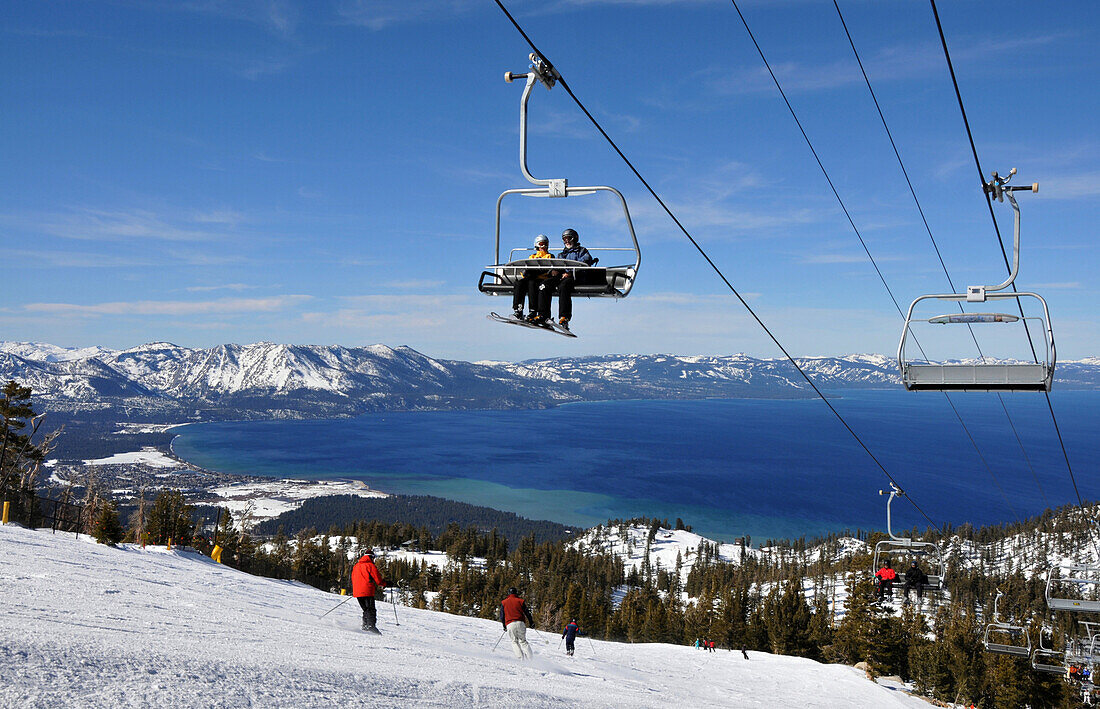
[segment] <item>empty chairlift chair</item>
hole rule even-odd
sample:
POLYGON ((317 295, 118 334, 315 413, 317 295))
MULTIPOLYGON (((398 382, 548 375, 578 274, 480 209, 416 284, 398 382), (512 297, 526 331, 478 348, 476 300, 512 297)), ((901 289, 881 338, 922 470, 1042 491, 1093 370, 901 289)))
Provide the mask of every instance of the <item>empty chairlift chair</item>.
POLYGON ((1045 594, 1048 607, 1054 611, 1089 612, 1100 612, 1100 600, 1096 600, 1097 593, 1100 588, 1100 568, 1080 566, 1061 566, 1055 565, 1048 570, 1045 594), (1076 593, 1070 594, 1073 589, 1076 593))
POLYGON ((1038 672, 1060 675, 1064 677, 1068 675, 1068 666, 1065 659, 1067 655, 1062 651, 1053 650, 1053 628, 1048 632, 1046 628, 1039 628, 1039 644, 1033 651, 1031 661, 1032 668, 1038 672), (1043 640, 1044 634, 1051 634, 1051 641, 1049 645, 1044 645, 1043 640))
MULTIPOLYGON (((923 584, 923 591, 938 592, 942 590, 944 570, 945 568, 941 549, 936 543, 895 536, 892 531, 891 504, 895 496, 904 496, 904 492, 891 482, 891 489, 887 503, 887 531, 890 538, 876 542, 873 561, 873 574, 888 560, 904 559, 906 564, 911 561, 925 561, 926 567, 927 582, 923 584)), ((879 494, 885 494, 884 490, 879 494)))
POLYGON ((1031 657, 1032 647, 1029 634, 1024 626, 1018 626, 999 621, 998 605, 1003 593, 999 589, 994 601, 993 620, 986 627, 983 638, 983 646, 986 651, 995 654, 1002 654, 1020 657, 1031 657))
POLYGON ((520 78, 526 79, 520 107, 520 167, 525 178, 537 187, 505 190, 498 198, 496 206, 494 260, 481 274, 478 284, 479 291, 492 296, 511 295, 516 282, 528 267, 568 269, 575 275, 574 297, 624 298, 630 293, 640 266, 640 249, 625 198, 618 190, 609 186, 570 186, 567 179, 542 179, 532 176, 527 167, 527 104, 534 85, 541 82, 549 91, 560 77, 556 70, 541 56, 530 54, 532 64, 527 74, 505 73, 505 79, 508 83, 520 78), (560 258, 529 260, 525 257, 531 248, 512 248, 504 259, 501 253, 501 212, 503 199, 511 194, 529 197, 564 198, 597 194, 607 193, 615 196, 621 207, 629 240, 607 241, 605 236, 590 238, 582 234, 583 243, 597 262, 591 265, 560 258))
MULTIPOLYGON (((1006 291, 1013 284, 1019 269, 1020 237, 1020 210, 1012 192, 1024 190, 1038 192, 1038 183, 1028 186, 1011 186, 1007 184, 1016 171, 1014 167, 1006 178, 994 173, 985 190, 1000 202, 1006 197, 1014 211, 1014 241, 1012 270, 1005 282, 992 286, 967 286, 967 293, 951 293, 920 296, 910 304, 898 350, 898 360, 902 382, 908 390, 977 391, 1051 391, 1056 355, 1052 328, 1046 301, 1038 293, 1006 291), (1042 347, 1030 346, 1034 353, 1034 362, 1007 361, 987 362, 983 357, 978 361, 963 362, 959 361, 935 362, 913 359, 905 349, 914 323, 923 322, 948 325, 991 323, 1014 323, 1023 319, 1026 330, 1028 320, 1038 321, 1043 337, 1042 347), (1038 301, 1042 309, 1042 316, 1021 316, 1008 313, 986 312, 964 312, 914 319, 914 309, 924 300, 976 303, 991 301, 1011 301, 1021 306, 1026 302, 1038 301)), ((1025 331, 1030 342, 1030 330, 1025 331)))

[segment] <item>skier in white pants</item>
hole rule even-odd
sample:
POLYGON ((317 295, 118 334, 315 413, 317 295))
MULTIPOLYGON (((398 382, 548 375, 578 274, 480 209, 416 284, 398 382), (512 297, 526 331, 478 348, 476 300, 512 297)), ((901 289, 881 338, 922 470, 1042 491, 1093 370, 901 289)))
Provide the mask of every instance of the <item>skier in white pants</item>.
POLYGON ((530 659, 533 653, 526 639, 527 624, 533 625, 533 618, 523 599, 518 597, 518 591, 514 587, 509 589, 509 596, 502 601, 499 614, 500 620, 512 643, 513 651, 518 659, 530 659))

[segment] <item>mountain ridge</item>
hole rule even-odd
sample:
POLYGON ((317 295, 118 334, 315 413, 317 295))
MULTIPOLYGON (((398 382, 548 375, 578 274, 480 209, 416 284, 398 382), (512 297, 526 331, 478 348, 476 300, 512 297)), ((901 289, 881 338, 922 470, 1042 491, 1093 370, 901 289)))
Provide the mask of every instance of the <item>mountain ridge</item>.
MULTIPOLYGON (((503 362, 436 359, 405 346, 372 345, 360 347, 282 344, 278 343, 224 344, 208 348, 189 348, 159 341, 117 351, 103 347, 67 348, 42 343, 0 342, 0 376, 31 386, 37 396, 62 410, 81 411, 125 408, 134 413, 159 414, 186 409, 192 418, 284 416, 310 417, 354 415, 376 410, 536 408, 571 402, 639 398, 662 399, 722 398, 805 398, 813 395, 795 368, 785 358, 756 358, 744 354, 722 355, 618 354, 503 362)), ((900 386, 893 358, 876 354, 853 354, 840 357, 803 357, 796 361, 821 389, 870 389, 900 386)), ((1058 388, 1100 390, 1100 357, 1060 363, 1056 375, 1058 388)))

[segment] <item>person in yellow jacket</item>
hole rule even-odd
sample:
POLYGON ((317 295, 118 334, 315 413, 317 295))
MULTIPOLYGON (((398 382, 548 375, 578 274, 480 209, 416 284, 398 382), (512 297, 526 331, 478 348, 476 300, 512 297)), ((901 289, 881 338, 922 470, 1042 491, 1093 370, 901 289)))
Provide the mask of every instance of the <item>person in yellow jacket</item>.
MULTIPOLYGON (((524 320, 523 303, 524 297, 527 296, 529 313, 527 321, 539 325, 544 324, 538 313, 538 286, 550 276, 550 269, 528 268, 516 282, 513 291, 513 316, 520 320, 524 320)), ((548 259, 554 257, 549 251, 549 238, 543 234, 539 234, 536 238, 534 244, 536 250, 534 254, 527 256, 528 259, 548 259)))

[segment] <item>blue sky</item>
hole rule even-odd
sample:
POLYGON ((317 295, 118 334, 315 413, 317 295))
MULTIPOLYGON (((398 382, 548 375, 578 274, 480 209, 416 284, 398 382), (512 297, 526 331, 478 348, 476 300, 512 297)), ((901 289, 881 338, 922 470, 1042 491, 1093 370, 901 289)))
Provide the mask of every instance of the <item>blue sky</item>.
MULTIPOLYGON (((491 0, 5 2, 0 22, 3 105, 0 222, 6 299, 0 313, 5 339, 125 347, 159 339, 190 346, 261 341, 355 345, 406 344, 436 357, 499 360, 623 352, 779 355, 773 346, 560 88, 533 95, 529 165, 534 175, 617 187, 626 195, 642 246, 643 264, 635 291, 625 301, 577 300, 573 340, 489 323, 486 312, 508 310, 508 300, 477 294, 476 277, 491 258, 495 200, 504 189, 527 186, 517 167, 519 83, 505 84, 503 72, 524 70, 529 49, 491 0)), ((788 348, 796 355, 895 352, 901 321, 729 3, 643 0, 512 1, 507 5, 583 101, 788 348)), ((940 11, 983 167, 1003 172, 1017 166, 1021 183, 1040 182, 1040 195, 1023 194, 1023 256, 1017 286, 1048 298, 1061 359, 1100 355, 1095 226, 1100 216, 1100 140, 1097 136, 1100 8, 1095 2, 943 2, 940 11)), ((915 296, 948 288, 831 2, 746 2, 743 11, 892 290, 904 308, 915 296)), ((956 286, 999 283, 1005 272, 927 2, 846 2, 840 4, 956 286)), ((526 247, 534 235, 576 225, 586 246, 622 242, 625 228, 610 202, 594 197, 505 203, 504 244, 526 247)), ((986 327, 986 354, 1022 355, 1020 328, 986 327)), ((928 336, 942 356, 972 356, 974 346, 942 327, 928 336)), ((1011 239, 1011 210, 996 204, 1003 235, 1011 239)))

